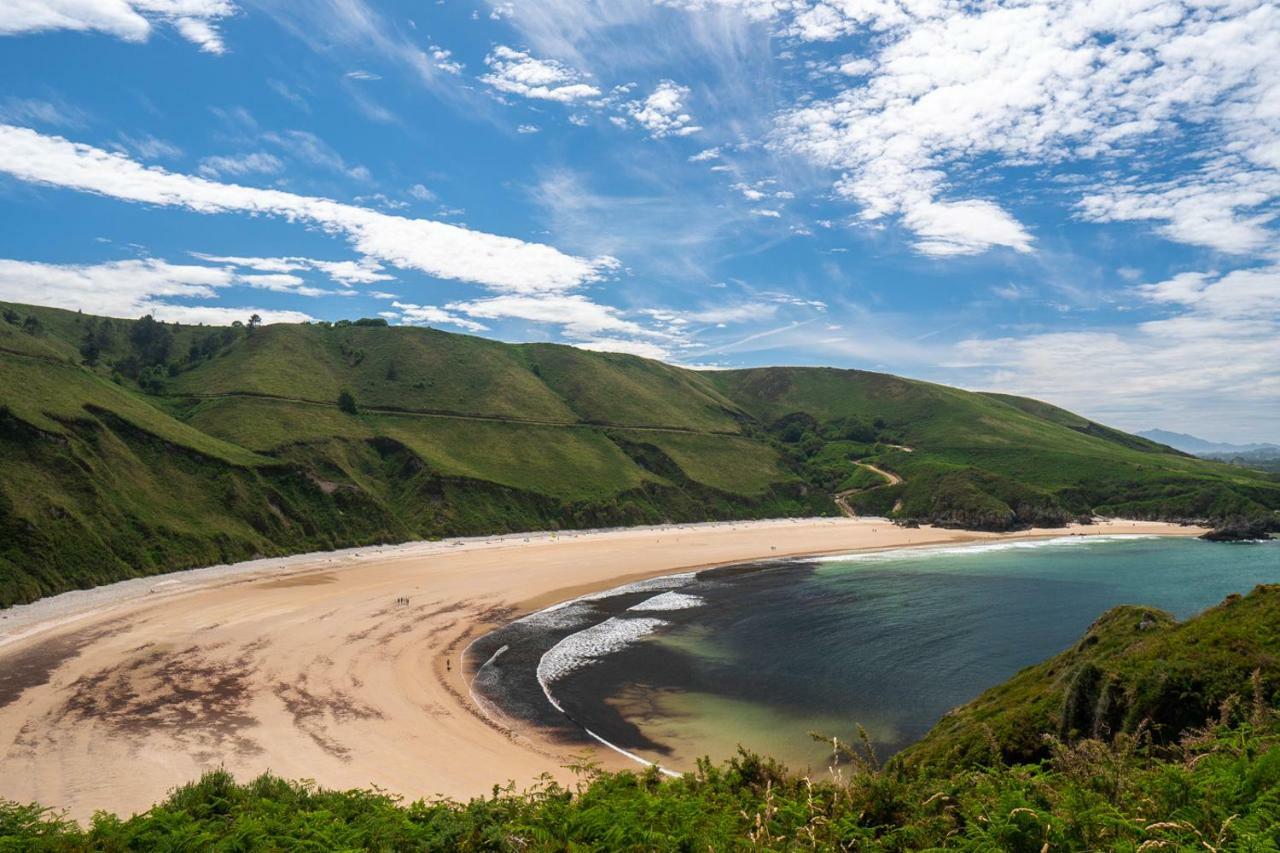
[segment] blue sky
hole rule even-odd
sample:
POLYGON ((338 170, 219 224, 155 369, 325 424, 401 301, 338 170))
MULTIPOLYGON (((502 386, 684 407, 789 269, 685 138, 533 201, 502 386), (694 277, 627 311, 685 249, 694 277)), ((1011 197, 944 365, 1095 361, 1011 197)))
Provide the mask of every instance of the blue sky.
POLYGON ((382 2, 359 0, 23 0, 0 9, 0 299, 191 322, 227 322, 256 311, 270 321, 373 316, 516 341, 549 340, 709 367, 818 363, 881 370, 973 388, 1031 394, 1127 429, 1160 426, 1223 440, 1280 440, 1280 6, 1255 0, 598 0, 382 2))

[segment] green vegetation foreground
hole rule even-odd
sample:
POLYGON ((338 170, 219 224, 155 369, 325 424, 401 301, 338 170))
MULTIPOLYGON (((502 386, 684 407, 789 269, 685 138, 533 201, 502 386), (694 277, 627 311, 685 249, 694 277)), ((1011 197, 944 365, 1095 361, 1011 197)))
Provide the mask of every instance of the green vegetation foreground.
POLYGON ((1026 734, 970 721, 971 733, 987 744, 979 751, 940 727, 921 744, 922 754, 948 755, 947 760, 894 760, 883 770, 865 749, 840 745, 840 779, 822 782, 796 778, 774 763, 750 754, 668 781, 655 772, 601 773, 585 764, 573 789, 549 782, 527 792, 495 789, 493 796, 464 804, 445 802, 408 804, 371 790, 335 792, 265 776, 243 785, 218 771, 175 791, 163 804, 127 820, 100 813, 85 830, 36 805, 0 804, 0 850, 662 850, 793 849, 911 850, 1280 850, 1280 630, 1280 586, 1263 586, 1178 625, 1164 613, 1120 607, 1103 616, 1075 648, 1014 678, 1066 685, 1065 692, 1025 697, 999 686, 953 715, 963 721, 980 709, 1035 717, 1044 701, 1060 703, 1038 729, 1040 758, 1034 763, 1004 763, 1026 734), (1132 726, 1098 727, 1096 712, 1117 703, 1142 718, 1132 726), (1111 686, 1102 691, 1078 687, 1082 679, 1111 686))

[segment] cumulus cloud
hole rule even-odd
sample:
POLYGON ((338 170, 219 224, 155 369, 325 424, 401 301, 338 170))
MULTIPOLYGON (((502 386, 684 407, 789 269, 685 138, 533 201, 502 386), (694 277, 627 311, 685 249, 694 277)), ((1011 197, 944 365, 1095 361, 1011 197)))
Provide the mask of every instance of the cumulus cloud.
POLYGON ((150 36, 155 22, 163 22, 175 28, 179 34, 206 52, 218 54, 225 52, 225 46, 214 24, 236 12, 236 6, 228 0, 11 0, 0 5, 0 35, 17 35, 54 30, 96 31, 134 42, 145 42, 150 36))
POLYGON ((479 79, 498 91, 528 98, 573 103, 599 98, 602 94, 601 90, 588 82, 585 75, 554 60, 534 58, 525 52, 499 45, 484 59, 489 71, 479 79))
POLYGON ((445 309, 435 306, 426 306, 396 301, 391 304, 400 312, 396 316, 401 322, 418 325, 452 325, 473 332, 480 332, 487 331, 488 327, 478 322, 461 317, 445 309))
POLYGON ((690 93, 689 88, 669 80, 663 80, 645 99, 628 102, 626 106, 626 113, 655 138, 670 136, 685 136, 701 131, 701 127, 695 125, 692 116, 685 111, 685 103, 690 93))
POLYGON ((208 299, 217 297, 217 290, 235 285, 296 291, 303 284, 299 278, 295 284, 281 279, 254 282, 224 267, 170 263, 156 259, 135 259, 86 265, 45 263, 0 259, 0 300, 26 302, 119 317, 138 317, 149 313, 165 321, 225 323, 257 313, 267 322, 300 322, 312 318, 303 312, 271 310, 249 307, 195 306, 176 303, 172 299, 208 299))
POLYGON ((960 186, 964 168, 985 160, 1009 167, 1105 159, 1117 172, 1098 185, 1080 207, 1081 217, 1096 221, 1153 221, 1168 239, 1235 252, 1255 252, 1264 241, 1262 205, 1277 197, 1273 182, 1280 171, 1280 83, 1280 6, 1261 0, 1071 0, 1067 2, 960 3, 949 0, 824 0, 798 11, 775 6, 773 15, 796 38, 825 39, 856 33, 870 34, 875 55, 856 65, 867 78, 832 97, 793 108, 780 119, 775 142, 841 174, 836 190, 860 205, 866 222, 896 215, 920 237, 920 250, 933 254, 968 254, 999 246, 1027 252, 1032 237, 1012 214, 989 199, 968 197, 960 186), (1153 187, 1149 145, 1190 154, 1210 166, 1173 184, 1153 187))
POLYGON ((327 199, 227 183, 142 165, 128 157, 23 128, 0 124, 0 170, 24 181, 94 193, 126 201, 178 207, 206 214, 235 212, 274 216, 315 225, 345 237, 361 255, 392 266, 417 270, 437 277, 478 283, 498 290, 527 293, 563 291, 600 278, 618 267, 618 261, 607 257, 587 259, 565 254, 549 246, 480 232, 442 222, 401 217, 327 199))
POLYGON ((1270 227, 1276 216, 1266 207, 1275 199, 1280 198, 1280 171, 1244 167, 1232 162, 1219 162, 1170 181, 1147 184, 1134 178, 1114 185, 1096 188, 1080 200, 1079 209, 1084 218, 1094 222, 1156 221, 1160 232, 1175 242, 1202 246, 1233 254, 1251 254, 1275 245, 1276 236, 1270 227))
POLYGON ((460 62, 454 59, 451 51, 436 45, 431 45, 429 48, 431 58, 437 68, 449 74, 458 75, 463 71, 465 66, 460 62))

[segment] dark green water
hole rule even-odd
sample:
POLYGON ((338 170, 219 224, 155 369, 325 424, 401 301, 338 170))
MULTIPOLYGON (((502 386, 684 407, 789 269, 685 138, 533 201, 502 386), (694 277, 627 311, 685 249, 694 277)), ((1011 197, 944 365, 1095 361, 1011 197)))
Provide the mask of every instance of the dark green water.
MULTIPOLYGON (((1144 538, 1115 540, 1073 539, 908 551, 812 561, 782 562, 699 573, 671 585, 679 594, 631 587, 560 613, 557 633, 529 658, 544 661, 543 682, 571 726, 581 727, 622 748, 676 769, 688 769, 698 755, 728 756, 738 744, 784 759, 792 768, 818 770, 827 767, 829 751, 807 735, 811 731, 851 738, 858 722, 867 728, 883 757, 917 740, 949 709, 1072 644, 1102 612, 1118 604, 1154 604, 1184 618, 1261 582, 1280 582, 1280 544, 1226 545, 1179 539, 1144 538)), ((524 696, 534 706, 545 698, 524 696)))

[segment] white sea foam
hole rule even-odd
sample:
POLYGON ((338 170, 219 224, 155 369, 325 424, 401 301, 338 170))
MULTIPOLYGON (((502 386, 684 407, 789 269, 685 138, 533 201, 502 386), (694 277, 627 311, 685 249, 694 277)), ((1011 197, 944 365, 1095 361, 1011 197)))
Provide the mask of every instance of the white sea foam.
POLYGON ((683 610, 702 606, 705 602, 700 596, 677 592, 664 592, 631 607, 627 610, 642 612, 683 610))
POLYGON ((1125 541, 1163 538, 1155 534, 1113 534, 1109 535, 1070 536, 985 543, 973 543, 951 546, 914 547, 898 548, 882 551, 823 556, 812 558, 798 558, 806 562, 878 562, 922 558, 971 555, 996 552, 1084 546, 1125 541))
POLYGON ((578 599, 560 603, 518 619, 513 624, 527 625, 543 629, 571 629, 579 627, 587 623, 593 615, 593 609, 578 599))
MULTIPOLYGON (((560 713, 565 713, 564 709, 549 688, 553 682, 568 673, 599 658, 622 649, 632 642, 650 634, 669 623, 655 618, 619 618, 615 617, 564 638, 541 657, 536 672, 536 677, 548 702, 560 713)), ((665 775, 677 778, 680 774, 650 761, 610 742, 589 728, 580 726, 585 733, 603 745, 634 761, 646 766, 654 766, 665 775)))
POLYGON ((568 674, 605 656, 624 649, 630 644, 667 625, 667 621, 649 617, 625 618, 614 617, 565 637, 542 656, 536 670, 537 678, 552 703, 559 707, 551 695, 547 686, 568 674))
POLYGON ((688 585, 696 579, 697 572, 693 571, 650 578, 595 593, 591 593, 580 597, 574 601, 593 601, 605 599, 625 594, 653 591, 675 590, 688 585))

